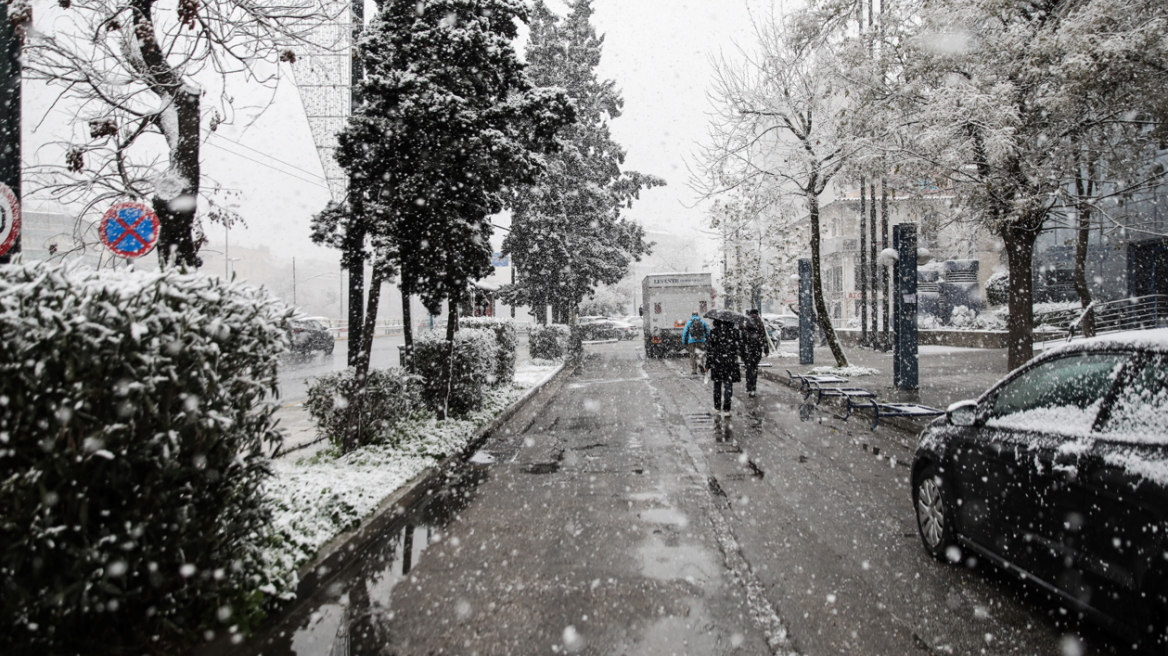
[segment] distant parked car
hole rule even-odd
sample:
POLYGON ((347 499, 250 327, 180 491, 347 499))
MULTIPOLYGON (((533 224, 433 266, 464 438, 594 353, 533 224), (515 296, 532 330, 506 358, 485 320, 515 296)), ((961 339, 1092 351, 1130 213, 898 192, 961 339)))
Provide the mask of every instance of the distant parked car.
POLYGON ((782 314, 762 314, 761 317, 767 327, 768 331, 773 336, 778 336, 785 341, 791 341, 798 340, 799 336, 799 316, 788 313, 782 314))
POLYGON ((925 551, 937 559, 958 564, 973 554, 1017 575, 1116 632, 1160 654, 1168 653, 1168 328, 1116 334, 1070 343, 1033 359, 974 400, 956 403, 922 432, 912 468, 912 498, 925 551))
POLYGON ((335 346, 335 341, 328 330, 316 319, 301 319, 289 321, 289 335, 292 352, 304 354, 320 351, 326 354, 331 354, 335 346))
POLYGON ((622 339, 630 340, 639 336, 643 327, 640 322, 634 323, 624 320, 611 320, 611 324, 619 331, 622 339))
POLYGON ((583 340, 588 341, 592 341, 614 339, 624 339, 627 331, 628 327, 605 318, 599 319, 580 324, 580 328, 583 340))

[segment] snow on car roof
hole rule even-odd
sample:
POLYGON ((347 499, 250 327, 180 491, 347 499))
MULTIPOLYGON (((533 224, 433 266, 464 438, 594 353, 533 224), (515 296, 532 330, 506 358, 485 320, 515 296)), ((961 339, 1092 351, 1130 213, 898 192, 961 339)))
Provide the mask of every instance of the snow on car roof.
POLYGON ((1047 354, 1086 350, 1129 349, 1142 349, 1163 352, 1168 352, 1168 327, 1143 330, 1123 331, 1070 342, 1057 346, 1046 351, 1047 354))

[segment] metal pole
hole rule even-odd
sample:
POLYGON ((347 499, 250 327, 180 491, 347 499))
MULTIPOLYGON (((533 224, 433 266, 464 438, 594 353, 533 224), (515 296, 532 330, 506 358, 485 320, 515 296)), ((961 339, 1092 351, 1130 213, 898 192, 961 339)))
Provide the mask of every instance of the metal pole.
POLYGON ((813 319, 814 312, 812 294, 812 286, 813 278, 812 263, 810 259, 798 259, 799 283, 799 359, 801 365, 814 364, 814 354, 815 323, 813 319))
POLYGON ((897 352, 894 357, 899 363, 893 370, 899 373, 895 384, 901 390, 915 390, 919 388, 918 338, 917 323, 917 239, 916 226, 912 224, 903 224, 899 226, 897 243, 898 261, 896 281, 896 294, 899 310, 896 321, 896 339, 898 343, 897 352))
POLYGON ((892 351, 893 355, 893 377, 894 387, 901 389, 902 379, 902 344, 900 326, 900 320, 903 309, 901 295, 899 291, 899 264, 901 237, 901 226, 897 225, 892 227, 893 248, 897 250, 898 258, 892 265, 893 274, 892 276, 895 287, 893 297, 893 314, 895 331, 893 335, 892 351))
POLYGON ((860 289, 861 311, 861 333, 860 346, 869 346, 868 321, 868 268, 866 224, 866 198, 865 179, 860 177, 860 205, 859 228, 860 238, 859 247, 860 251, 859 276, 857 283, 860 289))
POLYGON ((870 253, 869 260, 870 274, 868 278, 870 283, 871 293, 870 297, 872 309, 871 318, 871 328, 869 332, 870 343, 873 348, 878 347, 879 288, 876 283, 878 276, 877 251, 878 253, 875 196, 875 183, 869 183, 869 197, 874 201, 870 203, 868 224, 870 236, 869 243, 870 253))
MULTIPOLYGON (((889 272, 886 267, 882 272, 882 289, 885 305, 883 323, 882 348, 886 350, 890 347, 889 334, 890 324, 887 305, 890 289, 889 272)), ((889 236, 887 184, 886 178, 881 177, 881 184, 882 193, 881 202, 881 230, 882 248, 888 248, 889 236)), ((873 194, 873 213, 875 210, 875 198, 873 194)))
MULTIPOLYGON (((21 119, 21 66, 20 59, 22 38, 6 12, 0 13, 0 182, 7 186, 19 202, 21 198, 21 140, 22 136, 21 119)), ((0 263, 10 263, 15 255, 21 252, 21 238, 18 232, 15 242, 7 253, 0 257, 0 263)))
POLYGON ((296 271, 295 260, 295 256, 292 259, 292 271, 293 293, 293 302, 294 308, 297 304, 296 271))

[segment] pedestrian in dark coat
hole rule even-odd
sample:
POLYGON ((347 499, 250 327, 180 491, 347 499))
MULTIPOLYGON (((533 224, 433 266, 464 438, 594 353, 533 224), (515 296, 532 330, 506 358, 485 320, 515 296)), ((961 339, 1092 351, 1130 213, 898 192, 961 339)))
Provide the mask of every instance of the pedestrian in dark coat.
POLYGON ((706 362, 713 384, 715 411, 724 416, 730 416, 733 384, 742 380, 738 362, 739 357, 745 358, 744 345, 738 328, 731 322, 715 320, 707 344, 706 362))
POLYGON ((750 397, 754 397, 756 393, 758 366, 763 356, 769 354, 770 347, 765 328, 757 309, 751 309, 748 313, 748 320, 742 330, 745 354, 743 358, 746 382, 746 391, 750 397))

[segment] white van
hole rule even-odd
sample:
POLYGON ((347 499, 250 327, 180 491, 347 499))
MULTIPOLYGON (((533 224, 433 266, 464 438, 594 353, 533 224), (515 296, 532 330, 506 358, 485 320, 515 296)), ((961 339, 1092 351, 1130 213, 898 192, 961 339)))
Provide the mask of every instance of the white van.
POLYGON ((643 303, 642 308, 643 334, 647 357, 667 357, 685 353, 682 337, 687 322, 695 311, 702 315, 714 307, 715 294, 712 285, 711 273, 661 273, 647 275, 643 281, 643 303))

